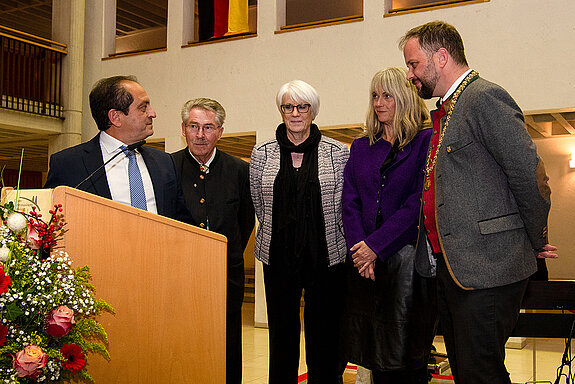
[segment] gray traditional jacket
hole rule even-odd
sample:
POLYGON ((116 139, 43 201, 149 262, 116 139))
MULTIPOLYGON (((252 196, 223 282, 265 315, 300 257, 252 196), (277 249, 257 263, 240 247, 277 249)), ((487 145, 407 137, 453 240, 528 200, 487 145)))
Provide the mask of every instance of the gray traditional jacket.
MULTIPOLYGON (((480 78, 467 85, 456 103, 438 155, 435 172, 435 212, 440 244, 449 270, 454 281, 463 288, 474 289, 497 287, 525 279, 535 272, 537 250, 547 243, 547 220, 550 207, 550 193, 543 164, 536 151, 536 147, 526 129, 522 112, 510 95, 499 86, 480 78)), ((416 261, 417 270, 424 276, 430 276, 432 272, 422 217, 420 222, 416 261)), ((445 124, 445 116, 441 124, 445 124)))

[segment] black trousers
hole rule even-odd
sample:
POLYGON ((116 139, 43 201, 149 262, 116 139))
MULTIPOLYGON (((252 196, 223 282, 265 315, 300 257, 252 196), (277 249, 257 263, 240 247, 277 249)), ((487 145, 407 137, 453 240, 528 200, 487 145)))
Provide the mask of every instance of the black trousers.
POLYGON ((226 320, 227 324, 226 331, 226 384, 240 384, 242 380, 242 312, 237 310, 232 312, 228 311, 226 315, 226 320))
POLYGON ((341 360, 338 353, 340 321, 345 287, 345 270, 343 264, 317 271, 309 282, 302 282, 301 277, 286 272, 284 268, 276 268, 264 264, 264 272, 269 334, 269 384, 294 384, 298 382, 298 372, 300 352, 300 303, 304 291, 304 325, 307 378, 309 384, 337 384, 341 382, 346 363, 341 360))
POLYGON ((393 371, 381 371, 373 370, 372 372, 373 384, 428 384, 428 376, 427 365, 426 367, 416 370, 411 370, 401 371, 397 370, 393 371))
POLYGON ((464 384, 507 384, 511 383, 508 372, 504 364, 505 356, 505 344, 511 333, 518 319, 521 302, 528 283, 527 279, 508 285, 486 289, 470 290, 464 290, 457 286, 449 274, 442 255, 439 255, 437 264, 438 300, 441 327, 444 335, 447 353, 455 383, 464 384))
POLYGON ((243 261, 231 267, 228 265, 227 295, 226 316, 226 384, 242 384, 242 314, 241 310, 244 294, 244 283, 245 279, 243 261))

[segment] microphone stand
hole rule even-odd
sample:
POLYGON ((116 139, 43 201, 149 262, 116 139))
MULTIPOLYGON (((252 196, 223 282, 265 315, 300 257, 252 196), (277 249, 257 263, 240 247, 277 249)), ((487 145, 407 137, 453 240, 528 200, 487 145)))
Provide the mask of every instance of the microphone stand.
POLYGON ((565 342, 565 348, 564 353, 562 357, 562 362, 561 366, 557 369, 557 377, 554 384, 559 384, 561 377, 565 375, 563 372, 563 368, 567 366, 568 372, 566 376, 566 384, 573 384, 573 378, 571 370, 571 363, 572 361, 570 357, 570 353, 571 341, 574 336, 575 338, 575 319, 571 328, 570 333, 568 337, 565 342))
POLYGON ((135 143, 129 145, 113 156, 89 175, 74 187, 76 189, 85 182, 91 178, 99 171, 103 168, 114 159, 121 154, 126 152, 127 151, 132 151, 136 149, 138 149, 146 143, 146 140, 142 140, 135 143))

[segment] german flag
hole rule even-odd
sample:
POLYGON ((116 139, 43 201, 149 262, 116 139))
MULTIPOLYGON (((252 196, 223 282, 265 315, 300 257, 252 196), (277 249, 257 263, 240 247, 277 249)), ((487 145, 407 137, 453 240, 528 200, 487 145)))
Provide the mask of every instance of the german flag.
POLYGON ((248 19, 248 0, 198 0, 199 30, 199 41, 205 41, 215 37, 215 38, 249 32, 248 19))

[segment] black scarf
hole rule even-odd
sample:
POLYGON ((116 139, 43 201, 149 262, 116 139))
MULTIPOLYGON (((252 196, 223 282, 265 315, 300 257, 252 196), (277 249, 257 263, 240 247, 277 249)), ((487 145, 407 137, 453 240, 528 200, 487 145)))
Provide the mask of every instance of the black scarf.
POLYGON ((305 265, 314 268, 319 260, 327 260, 327 247, 325 243, 325 231, 321 203, 321 194, 318 176, 318 145, 321 139, 321 133, 315 124, 311 125, 309 137, 302 143, 298 145, 293 144, 288 138, 286 124, 280 124, 276 131, 276 138, 280 147, 280 168, 274 182, 274 187, 271 252, 273 258, 269 263, 281 264, 293 272, 299 272, 302 265, 302 256, 306 255, 305 265), (302 164, 298 170, 293 167, 291 152, 304 153, 302 164))

